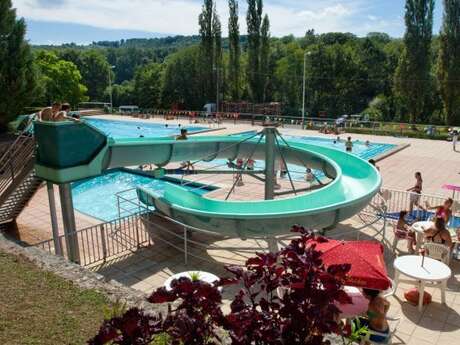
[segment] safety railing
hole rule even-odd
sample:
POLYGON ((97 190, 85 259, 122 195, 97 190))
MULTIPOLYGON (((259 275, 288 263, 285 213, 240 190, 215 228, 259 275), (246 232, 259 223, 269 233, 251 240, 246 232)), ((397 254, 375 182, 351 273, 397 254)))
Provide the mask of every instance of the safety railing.
MULTIPOLYGON (((390 189, 382 189, 380 195, 385 201, 387 209, 386 214, 389 221, 396 221, 400 211, 409 211, 409 216, 416 220, 424 220, 433 217, 435 210, 430 208, 442 205, 447 200, 445 196, 425 194, 416 194, 412 192, 390 189)), ((454 226, 455 217, 460 217, 460 199, 456 197, 452 208, 453 214, 452 220, 449 225, 454 226)))
MULTIPOLYGON (((75 241, 78 245, 78 262, 83 266, 88 266, 101 263, 121 257, 140 248, 151 244, 151 240, 142 221, 143 213, 137 213, 129 216, 120 218, 109 222, 103 223, 76 231, 67 235, 61 235, 58 239, 63 249, 63 257, 70 258, 65 245, 66 241, 75 241)), ((55 255, 55 248, 53 238, 33 245, 55 255)))
POLYGON ((20 134, 4 154, 0 157, 0 201, 4 195, 18 180, 22 180, 27 172, 28 174, 33 167, 33 159, 35 151, 35 141, 33 137, 20 134))

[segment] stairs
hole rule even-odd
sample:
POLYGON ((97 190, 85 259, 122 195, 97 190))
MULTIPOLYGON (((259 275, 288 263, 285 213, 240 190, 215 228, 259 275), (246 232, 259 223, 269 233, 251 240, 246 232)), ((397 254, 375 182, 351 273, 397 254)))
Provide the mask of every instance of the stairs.
POLYGON ((16 219, 40 186, 42 182, 35 174, 34 168, 35 158, 35 140, 31 135, 20 134, 0 158, 0 224, 11 222, 16 219))

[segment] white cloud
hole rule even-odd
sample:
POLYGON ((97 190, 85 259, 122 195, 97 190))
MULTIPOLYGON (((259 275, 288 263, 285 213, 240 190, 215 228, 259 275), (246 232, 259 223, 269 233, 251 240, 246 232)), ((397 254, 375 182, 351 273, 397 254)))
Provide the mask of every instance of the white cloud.
MULTIPOLYGON (((196 34, 198 30, 197 18, 201 10, 202 0, 27 0, 13 0, 13 4, 17 9, 19 15, 29 19, 41 21, 83 24, 108 29, 119 29, 143 31, 170 34, 196 34)), ((394 28, 395 22, 386 21, 368 14, 370 0, 332 0, 310 1, 282 0, 265 0, 265 11, 270 17, 272 34, 278 36, 290 34, 303 35, 307 29, 313 28, 317 32, 344 31, 351 32, 361 35, 371 31, 387 31, 394 28)), ((218 10, 225 28, 228 15, 227 0, 217 0, 218 10)), ((246 0, 240 0, 241 32, 245 32, 245 22, 246 0)))

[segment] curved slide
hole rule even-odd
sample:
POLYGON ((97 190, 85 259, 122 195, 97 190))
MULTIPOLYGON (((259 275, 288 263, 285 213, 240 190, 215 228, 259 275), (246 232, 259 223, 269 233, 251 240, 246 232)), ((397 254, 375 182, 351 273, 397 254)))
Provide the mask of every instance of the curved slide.
MULTIPOLYGON (((227 235, 236 235, 242 238, 260 237, 285 234, 293 223, 317 229, 331 227, 355 214, 364 208, 378 191, 381 184, 381 178, 376 169, 365 161, 353 155, 333 149, 302 143, 289 142, 280 146, 287 163, 299 164, 299 159, 308 167, 322 171, 334 181, 319 190, 285 199, 262 201, 226 201, 210 199, 196 194, 174 184, 167 184, 165 191, 161 195, 152 190, 138 188, 139 199, 146 205, 153 206, 159 211, 187 225, 227 235)), ((254 151, 254 159, 265 159, 265 145, 257 145, 258 140, 250 136, 224 137, 219 136, 207 137, 194 136, 185 141, 178 141, 168 138, 114 139, 106 136, 88 124, 80 123, 60 122, 62 123, 36 123, 34 131, 38 144, 36 170, 38 177, 57 183, 66 183, 93 176, 98 176, 107 169, 145 164, 154 164, 161 167, 171 162, 205 159, 209 161, 216 159, 232 159, 249 157, 254 151)), ((274 159, 280 160, 280 154, 276 151, 274 159)))

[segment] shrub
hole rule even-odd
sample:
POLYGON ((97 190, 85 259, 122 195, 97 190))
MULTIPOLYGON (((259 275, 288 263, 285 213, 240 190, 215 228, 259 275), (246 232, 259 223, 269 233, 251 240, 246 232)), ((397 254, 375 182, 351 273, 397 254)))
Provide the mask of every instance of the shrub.
POLYGON ((193 281, 188 278, 181 278, 172 282, 170 292, 163 288, 157 290, 147 299, 153 303, 173 303, 174 307, 170 305, 166 316, 150 316, 137 309, 131 309, 124 316, 105 321, 98 335, 88 342, 92 344, 150 344, 160 335, 167 335, 170 344, 198 345, 203 344, 217 344, 221 342, 219 328, 228 332, 232 345, 280 345, 284 344, 297 345, 316 345, 329 344, 324 339, 325 335, 334 333, 344 335, 344 326, 338 319, 340 312, 336 305, 337 301, 342 304, 352 303, 343 289, 343 280, 351 265, 341 265, 331 266, 326 269, 315 246, 306 245, 308 240, 313 239, 320 241, 328 241, 309 233, 300 227, 294 227, 293 231, 299 233, 300 237, 291 241, 289 245, 278 253, 258 254, 246 262, 245 268, 232 266, 226 268, 235 277, 230 279, 222 279, 214 286, 198 280, 193 281), (240 283, 243 287, 231 302, 231 313, 224 315, 221 309, 222 298, 218 286, 240 283))

